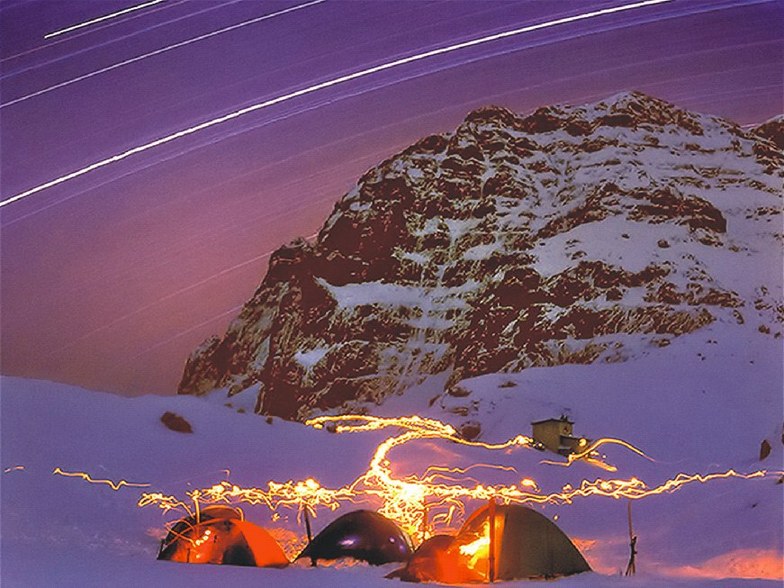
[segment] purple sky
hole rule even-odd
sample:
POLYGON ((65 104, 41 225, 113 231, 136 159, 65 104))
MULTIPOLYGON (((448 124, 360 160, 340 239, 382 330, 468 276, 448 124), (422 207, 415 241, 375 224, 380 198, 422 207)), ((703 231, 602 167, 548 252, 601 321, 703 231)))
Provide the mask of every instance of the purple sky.
MULTIPOLYGON (((724 116, 743 124, 758 123, 782 112, 784 2, 679 0, 531 32, 407 64, 280 103, 149 150, 0 207, 2 373, 61 381, 130 395, 174 392, 187 354, 208 335, 222 332, 264 275, 270 251, 293 238, 315 234, 339 198, 365 170, 427 134, 454 129, 470 109, 493 102, 523 113, 548 103, 586 103, 626 89, 638 89, 696 111, 724 116)), ((184 45, 38 95, 33 93, 173 44, 298 5, 294 2, 171 0, 46 40, 45 34, 143 2, 1 0, 0 5, 0 174, 2 201, 131 148, 247 106, 350 73, 424 51, 541 22, 624 4, 620 1, 384 1, 330 0, 184 45)))

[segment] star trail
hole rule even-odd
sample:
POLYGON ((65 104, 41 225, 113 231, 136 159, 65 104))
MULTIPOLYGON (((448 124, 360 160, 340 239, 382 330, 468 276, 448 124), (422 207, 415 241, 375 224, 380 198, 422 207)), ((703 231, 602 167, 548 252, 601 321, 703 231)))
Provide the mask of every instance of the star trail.
POLYGON ((272 18, 297 10, 321 3, 327 0, 316 0, 314 1, 299 5, 249 20, 176 43, 143 54, 76 77, 21 97, 4 104, 0 104, 0 109, 49 92, 90 78, 139 61, 200 41, 272 18))
MULTIPOLYGON (((565 24, 614 13, 674 1, 672 0, 646 0, 641 2, 579 14, 479 38, 398 59, 332 79, 247 107, 184 129, 100 161, 40 185, 0 202, 1 207, 38 192, 133 155, 237 118, 264 108, 340 84, 373 74, 428 58, 541 29, 565 24)), ((248 24, 265 19, 261 18, 186 41, 160 50, 162 52, 248 24)), ((79 81, 91 76, 138 60, 154 54, 153 52, 72 80, 79 81)), ((318 1, 275 13, 269 16, 275 16, 324 1, 318 1)), ((59 85, 68 85, 70 81, 59 85)))
POLYGON ((48 39, 86 27, 118 17, 166 1, 164 0, 151 0, 151 1, 131 7, 83 22, 46 34, 43 38, 48 39))
POLYGON ((237 2, 14 2, 0 4, 0 108, 2 131, 0 167, 2 373, 63 381, 128 394, 173 393, 187 354, 205 337, 222 331, 263 276, 270 251, 300 235, 314 235, 335 203, 368 168, 429 133, 451 130, 471 108, 493 103, 524 113, 544 104, 585 102, 635 88, 694 110, 727 117, 743 125, 761 122, 782 112, 782 3, 772 2, 647 0, 643 2, 348 1, 344 0, 237 2))

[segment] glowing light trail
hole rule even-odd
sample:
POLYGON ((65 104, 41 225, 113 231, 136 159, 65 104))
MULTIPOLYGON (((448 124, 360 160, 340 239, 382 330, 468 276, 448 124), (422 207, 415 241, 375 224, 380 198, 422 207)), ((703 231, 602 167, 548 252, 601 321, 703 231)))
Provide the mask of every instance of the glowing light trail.
POLYGON ((674 0, 643 0, 645 1, 575 15, 498 33, 435 49, 381 64, 335 78, 261 102, 168 135, 107 158, 0 201, 0 207, 8 205, 21 199, 124 159, 134 155, 206 129, 235 119, 245 115, 289 100, 370 75, 411 63, 460 50, 538 30, 644 7, 672 2, 674 0))
POLYGON ((630 444, 622 440, 611 438, 602 438, 591 443, 585 450, 567 455, 567 462, 558 462, 550 460, 542 460, 542 463, 561 466, 569 466, 577 461, 582 460, 612 472, 617 471, 617 468, 600 460, 596 459, 596 450, 601 446, 607 444, 614 444, 619 445, 641 456, 650 461, 654 461, 642 451, 630 444))
POLYGON ((0 105, 1 109, 67 86, 151 57, 206 39, 253 24, 321 3, 327 0, 315 0, 310 2, 285 9, 233 25, 183 41, 134 57, 100 69, 28 94, 0 105))
MULTIPOLYGON (((451 425, 417 416, 388 418, 357 415, 319 417, 305 422, 315 428, 329 427, 336 433, 377 431, 389 427, 402 428, 403 432, 389 438, 378 445, 366 471, 350 484, 336 489, 322 487, 313 477, 302 481, 268 482, 267 488, 246 488, 224 481, 207 488, 193 490, 185 494, 197 510, 199 504, 236 503, 262 504, 275 511, 281 507, 298 508, 298 517, 306 508, 312 515, 319 506, 335 510, 344 502, 352 503, 363 498, 376 497, 381 501, 380 513, 394 520, 412 536, 425 540, 434 525, 450 525, 456 514, 464 512, 465 500, 498 500, 505 504, 571 504, 575 498, 595 497, 640 499, 676 491, 684 485, 731 478, 748 480, 781 474, 762 470, 745 475, 734 471, 706 474, 679 474, 656 487, 649 487, 638 478, 582 480, 576 488, 570 485, 564 486, 559 493, 541 494, 536 482, 530 479, 522 479, 519 484, 503 485, 464 484, 457 480, 442 481, 444 468, 429 468, 422 477, 411 475, 399 480, 393 475, 389 454, 392 449, 415 440, 428 439, 441 439, 468 446, 497 450, 513 447, 532 447, 532 439, 519 435, 503 443, 493 444, 464 440, 451 425), (430 528, 423 529, 422 521, 425 508, 430 512, 430 528)), ((143 493, 137 503, 140 507, 154 505, 166 512, 175 509, 184 509, 190 514, 194 514, 184 501, 174 496, 157 493, 143 493)), ((450 473, 459 474, 470 469, 453 468, 450 473)))
POLYGON ((112 13, 81 23, 44 35, 43 39, 47 39, 95 24, 101 22, 124 15, 125 14, 164 2, 166 0, 151 0, 142 4, 134 6, 112 13))
POLYGON ((93 484, 102 484, 110 486, 113 490, 117 491, 123 487, 137 487, 142 488, 151 486, 151 484, 145 483, 139 483, 129 482, 123 479, 117 482, 107 479, 94 479, 88 474, 84 472, 68 472, 61 469, 60 467, 56 467, 52 473, 55 475, 59 475, 67 477, 76 477, 93 484))

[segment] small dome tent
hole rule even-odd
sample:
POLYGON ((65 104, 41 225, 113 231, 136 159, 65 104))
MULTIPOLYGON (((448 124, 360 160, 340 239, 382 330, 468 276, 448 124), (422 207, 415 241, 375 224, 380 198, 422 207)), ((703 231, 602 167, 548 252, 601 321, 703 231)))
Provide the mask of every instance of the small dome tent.
POLYGON ((453 536, 438 534, 429 538, 420 545, 412 555, 405 566, 388 574, 386 578, 397 578, 407 582, 427 582, 460 583, 466 575, 454 567, 454 559, 449 551, 455 541, 453 536))
POLYGON ((433 581, 450 584, 490 581, 491 577, 490 566, 493 566, 492 579, 505 581, 521 579, 550 578, 590 571, 590 567, 569 538, 552 522, 544 516, 528 508, 517 505, 493 505, 483 507, 472 514, 454 538, 443 538, 430 547, 426 541, 413 556, 406 567, 392 574, 406 581, 433 581), (490 525, 491 509, 494 523, 493 548, 494 559, 490 559, 490 525))
POLYGON ((411 554, 411 542, 408 536, 393 522, 377 512, 365 510, 358 510, 343 515, 325 527, 299 555, 297 559, 305 558, 331 560, 349 557, 367 562, 374 566, 392 562, 407 561, 411 554))
POLYGON ((240 511, 226 506, 211 506, 202 510, 198 516, 189 516, 175 523, 162 543, 157 559, 186 563, 201 563, 269 567, 285 567, 289 562, 281 548, 272 536, 262 528, 244 520, 240 511))
MULTIPOLYGON (((575 574, 590 571, 590 567, 572 542, 558 526, 540 513, 519 505, 495 505, 495 579, 506 580, 529 578, 548 578, 575 574)), ((472 537, 484 536, 489 527, 490 506, 485 506, 472 514, 463 526, 456 539, 457 543, 465 544, 472 537)))

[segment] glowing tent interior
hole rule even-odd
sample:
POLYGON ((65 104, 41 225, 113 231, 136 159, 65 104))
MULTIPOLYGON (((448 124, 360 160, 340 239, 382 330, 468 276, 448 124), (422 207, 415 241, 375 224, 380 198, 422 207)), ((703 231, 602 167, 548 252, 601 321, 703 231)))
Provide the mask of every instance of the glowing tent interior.
POLYGON ((533 578, 550 578, 590 571, 589 565, 568 537, 552 522, 544 516, 528 508, 517 505, 497 506, 492 504, 475 511, 455 537, 438 535, 423 543, 413 555, 405 567, 389 575, 413 582, 433 581, 450 584, 533 578))
POLYGON ((379 565, 391 562, 403 562, 408 560, 412 551, 410 538, 393 522, 377 512, 365 510, 358 510, 346 514, 338 518, 322 530, 296 558, 310 558, 315 561, 319 559, 332 560, 348 557, 368 562, 372 565, 379 565))
POLYGON ((271 535, 262 528, 244 520, 241 511, 227 506, 211 506, 204 509, 196 516, 190 516, 182 519, 173 525, 161 545, 158 559, 186 563, 204 563, 266 567, 285 567, 289 562, 282 549, 271 535))
POLYGON ((405 566, 388 574, 386 578, 397 578, 409 582, 428 582, 459 583, 466 575, 465 566, 455 561, 455 557, 448 550, 454 545, 455 537, 448 535, 438 534, 429 538, 418 547, 405 566))

